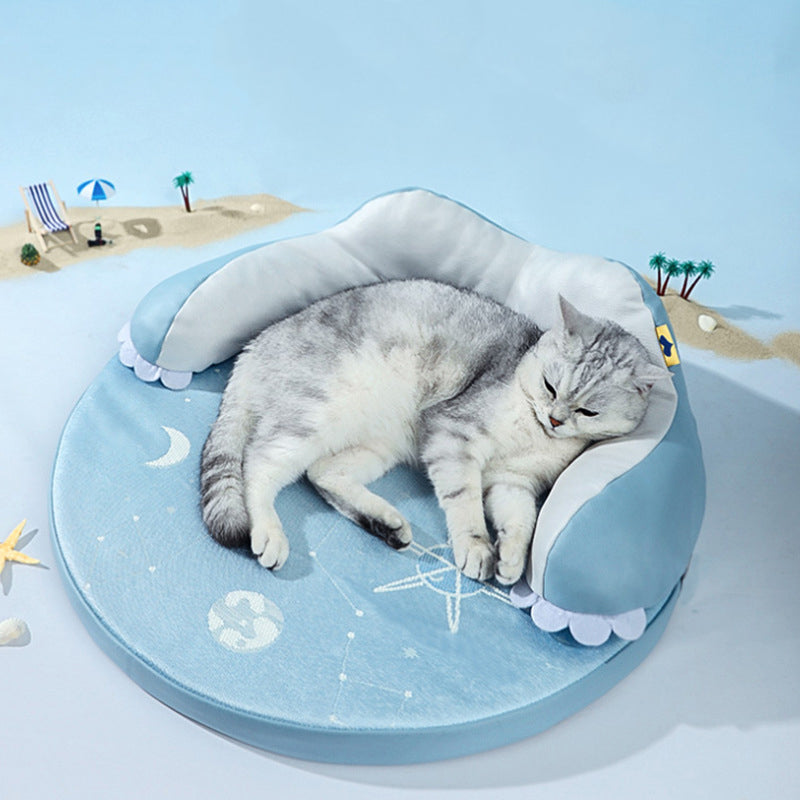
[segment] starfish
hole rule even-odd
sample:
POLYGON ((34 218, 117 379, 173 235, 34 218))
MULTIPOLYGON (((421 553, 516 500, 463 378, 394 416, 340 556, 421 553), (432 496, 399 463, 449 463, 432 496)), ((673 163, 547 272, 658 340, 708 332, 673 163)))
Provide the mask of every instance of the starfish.
POLYGON ((14 561, 27 564, 39 564, 39 560, 18 551, 14 549, 25 525, 28 520, 23 520, 12 532, 4 542, 0 543, 0 574, 3 571, 6 561, 14 561))

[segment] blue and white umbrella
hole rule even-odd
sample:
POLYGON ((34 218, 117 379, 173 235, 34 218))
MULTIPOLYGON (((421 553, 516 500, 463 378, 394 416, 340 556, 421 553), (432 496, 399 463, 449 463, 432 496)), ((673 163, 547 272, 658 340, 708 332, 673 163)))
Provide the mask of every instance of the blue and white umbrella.
POLYGON ((79 196, 85 197, 95 201, 99 207, 99 200, 105 200, 114 195, 116 192, 114 184, 109 181, 102 179, 93 179, 84 182, 77 187, 77 192, 79 196))

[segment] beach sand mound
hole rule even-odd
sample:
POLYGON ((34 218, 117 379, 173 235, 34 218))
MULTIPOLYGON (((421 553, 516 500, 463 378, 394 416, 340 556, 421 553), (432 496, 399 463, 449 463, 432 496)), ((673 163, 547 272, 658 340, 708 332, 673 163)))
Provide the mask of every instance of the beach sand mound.
POLYGON ((693 347, 711 351, 718 355, 733 359, 744 360, 760 360, 774 358, 786 359, 800 366, 800 332, 792 331, 782 332, 769 343, 762 342, 731 323, 717 312, 693 301, 684 299, 677 292, 669 291, 661 298, 667 311, 679 344, 684 343, 693 347), (713 320, 712 330, 703 330, 699 322, 702 315, 713 320))
POLYGON ((0 229, 0 278, 20 277, 38 272, 52 272, 87 259, 122 254, 143 246, 173 247, 192 247, 232 237, 247 231, 277 223, 291 215, 306 210, 267 193, 194 201, 192 213, 187 213, 182 205, 162 207, 117 207, 110 205, 95 207, 68 207, 68 216, 78 239, 77 245, 66 231, 45 238, 49 248, 44 252, 33 234, 29 232, 22 213, 23 222, 0 229), (20 248, 29 241, 40 251, 41 259, 36 266, 26 266, 20 262, 20 248), (89 248, 87 240, 94 239, 94 227, 97 220, 101 222, 103 238, 110 242, 106 246, 89 248))
POLYGON ((796 331, 788 331, 780 334, 773 339, 771 343, 771 348, 780 356, 800 365, 800 332, 796 331))

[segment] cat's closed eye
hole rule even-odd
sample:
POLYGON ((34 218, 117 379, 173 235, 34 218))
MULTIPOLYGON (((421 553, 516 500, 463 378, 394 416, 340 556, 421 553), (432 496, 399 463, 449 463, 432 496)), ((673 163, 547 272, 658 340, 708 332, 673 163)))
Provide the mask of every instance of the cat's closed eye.
POLYGON ((593 417, 597 416, 598 412, 583 408, 576 409, 576 413, 589 417, 593 417))
POLYGON ((544 385, 547 390, 550 394, 553 399, 557 398, 556 397, 556 391, 546 378, 543 378, 544 385))

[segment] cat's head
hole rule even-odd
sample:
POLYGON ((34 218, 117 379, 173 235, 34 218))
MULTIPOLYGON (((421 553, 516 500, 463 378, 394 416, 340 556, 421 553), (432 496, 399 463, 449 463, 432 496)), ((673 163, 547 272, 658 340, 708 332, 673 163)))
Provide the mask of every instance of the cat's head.
POLYGON ((560 318, 553 328, 545 332, 522 361, 518 373, 521 387, 538 420, 548 434, 556 438, 573 437, 597 440, 623 435, 635 429, 644 416, 650 391, 656 381, 671 378, 668 370, 652 363, 645 348, 637 338, 612 321, 585 316, 559 295, 560 318))

